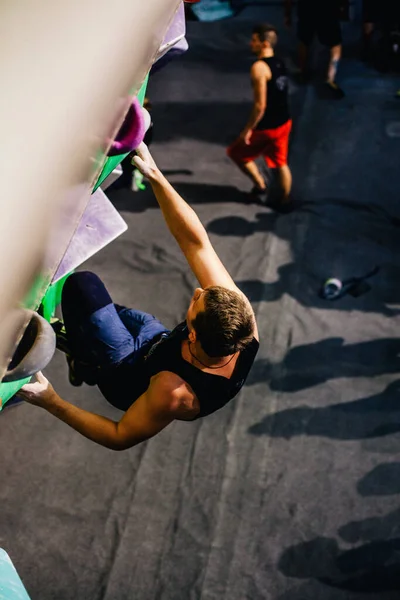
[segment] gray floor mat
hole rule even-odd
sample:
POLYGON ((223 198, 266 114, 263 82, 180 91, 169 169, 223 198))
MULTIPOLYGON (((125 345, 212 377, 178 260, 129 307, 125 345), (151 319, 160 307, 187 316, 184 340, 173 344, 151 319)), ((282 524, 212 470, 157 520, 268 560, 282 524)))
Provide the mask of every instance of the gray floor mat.
MULTIPOLYGON (((155 135, 154 154, 167 175, 198 212, 226 266, 255 305, 262 343, 257 362, 241 395, 221 411, 198 423, 175 423, 151 441, 123 453, 114 453, 92 444, 38 408, 27 405, 12 407, 1 414, 0 546, 8 551, 33 600, 265 600, 393 600, 400 597, 400 536, 399 513, 400 476, 399 331, 399 139, 387 136, 387 125, 400 120, 399 105, 393 98, 398 82, 371 71, 350 57, 343 62, 340 75, 347 97, 340 102, 322 98, 318 78, 307 88, 291 85, 294 128, 290 153, 298 211, 284 217, 247 201, 245 193, 251 187, 225 156, 225 148, 247 121, 251 98, 247 72, 252 61, 245 48, 251 24, 237 20, 209 24, 189 23, 190 52, 155 75, 148 90, 154 106, 155 135), (367 295, 328 303, 317 296, 321 284, 329 276, 344 278, 363 274, 376 265, 381 266, 367 295)), ((149 190, 141 193, 113 192, 112 200, 130 226, 127 232, 84 266, 102 276, 116 301, 154 313, 170 327, 183 317, 195 281, 170 236, 149 190)), ((120 413, 107 405, 95 388, 72 389, 68 384, 64 358, 58 353, 46 373, 62 397, 88 409, 116 418, 120 413)), ((293 41, 286 32, 280 42, 283 56, 292 54, 293 41)))

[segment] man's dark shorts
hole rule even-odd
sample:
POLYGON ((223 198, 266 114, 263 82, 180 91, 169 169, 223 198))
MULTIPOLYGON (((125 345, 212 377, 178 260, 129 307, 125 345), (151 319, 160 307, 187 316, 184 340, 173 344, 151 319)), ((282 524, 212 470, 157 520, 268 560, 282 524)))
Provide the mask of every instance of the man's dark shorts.
POLYGON ((298 15, 298 22, 297 33, 299 40, 307 46, 311 44, 315 36, 316 36, 322 45, 330 48, 342 44, 342 37, 340 20, 339 15, 335 10, 327 10, 324 12, 317 10, 313 10, 309 8, 303 9, 299 8, 298 15))

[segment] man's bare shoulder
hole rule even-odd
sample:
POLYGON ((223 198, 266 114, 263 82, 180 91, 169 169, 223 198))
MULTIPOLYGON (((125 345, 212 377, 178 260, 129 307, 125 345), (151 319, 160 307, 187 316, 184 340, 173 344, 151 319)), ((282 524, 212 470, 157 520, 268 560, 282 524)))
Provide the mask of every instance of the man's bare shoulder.
POLYGON ((189 384, 176 374, 169 371, 162 371, 153 376, 147 393, 152 401, 176 414, 176 418, 185 418, 186 414, 193 417, 198 413, 198 402, 194 393, 189 384))
POLYGON ((250 72, 251 77, 254 81, 254 79, 264 78, 263 77, 271 78, 272 74, 270 68, 264 60, 260 59, 258 59, 253 63, 250 72))

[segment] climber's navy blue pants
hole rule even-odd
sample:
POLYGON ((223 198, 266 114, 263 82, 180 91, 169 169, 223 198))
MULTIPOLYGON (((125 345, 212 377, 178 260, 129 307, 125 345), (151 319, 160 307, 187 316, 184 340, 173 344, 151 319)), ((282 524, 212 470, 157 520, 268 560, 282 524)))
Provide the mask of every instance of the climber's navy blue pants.
POLYGON ((169 331, 157 318, 147 313, 114 304, 107 290, 98 276, 91 272, 83 271, 72 274, 65 282, 62 294, 62 310, 69 348, 74 359, 82 363, 95 367, 108 368, 119 364, 129 356, 131 362, 140 349, 162 333, 169 331))

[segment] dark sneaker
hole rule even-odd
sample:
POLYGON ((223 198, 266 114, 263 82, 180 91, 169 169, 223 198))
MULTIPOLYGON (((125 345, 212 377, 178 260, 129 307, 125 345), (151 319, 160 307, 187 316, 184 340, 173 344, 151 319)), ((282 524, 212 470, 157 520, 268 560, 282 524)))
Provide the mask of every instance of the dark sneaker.
POLYGON ((82 386, 83 382, 83 377, 79 376, 75 368, 75 362, 73 358, 71 356, 67 355, 66 357, 68 365, 68 369, 69 379, 70 384, 76 387, 82 386))
POLYGON ((250 199, 255 202, 266 202, 267 196, 268 195, 267 188, 262 189, 255 186, 254 186, 250 192, 249 195, 250 199))
POLYGON ((66 354, 72 354, 69 347, 65 328, 64 323, 60 320, 56 320, 50 323, 55 333, 56 337, 56 345, 57 349, 58 349, 66 354))
POLYGON ((326 82, 325 86, 333 98, 338 99, 342 99, 346 96, 344 92, 336 83, 332 82, 326 82))
POLYGON ((280 213, 281 214, 288 214, 294 211, 296 207, 295 208, 295 203, 292 201, 288 202, 282 203, 276 203, 272 205, 269 205, 270 208, 276 212, 280 213))
POLYGON ((68 366, 69 378, 69 382, 76 387, 80 386, 84 383, 91 386, 97 385, 99 374, 99 368, 80 362, 73 358, 70 347, 69 347, 64 324, 61 320, 56 320, 51 323, 51 325, 56 335, 56 348, 65 353, 68 366))
POLYGON ((70 355, 66 355, 68 365, 69 373, 69 381, 72 385, 76 387, 80 386, 84 383, 90 386, 94 386, 98 384, 100 373, 100 368, 95 366, 90 365, 86 363, 79 362, 70 355))
POLYGON ((280 214, 288 214, 292 212, 296 209, 299 208, 301 203, 297 200, 295 200, 291 197, 285 201, 282 201, 278 198, 275 200, 266 203, 267 207, 280 214))

